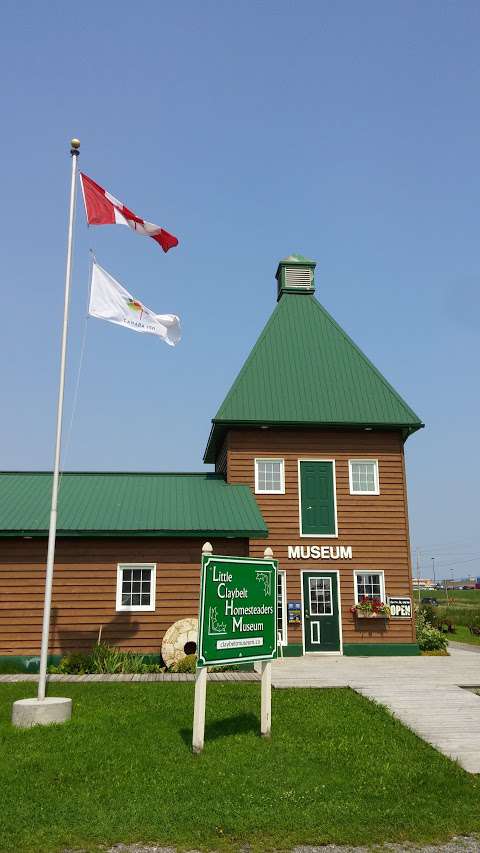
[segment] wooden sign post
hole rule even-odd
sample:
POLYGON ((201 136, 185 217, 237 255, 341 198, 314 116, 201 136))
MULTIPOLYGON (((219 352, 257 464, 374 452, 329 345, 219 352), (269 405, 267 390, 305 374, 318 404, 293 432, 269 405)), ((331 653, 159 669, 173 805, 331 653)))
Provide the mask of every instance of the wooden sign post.
POLYGON ((205 543, 202 550, 202 559, 197 660, 192 744, 194 753, 202 752, 204 742, 207 666, 262 661, 261 692, 261 735, 268 737, 271 733, 271 660, 277 656, 277 565, 270 548, 265 549, 263 559, 229 557, 213 555, 211 543, 205 543))

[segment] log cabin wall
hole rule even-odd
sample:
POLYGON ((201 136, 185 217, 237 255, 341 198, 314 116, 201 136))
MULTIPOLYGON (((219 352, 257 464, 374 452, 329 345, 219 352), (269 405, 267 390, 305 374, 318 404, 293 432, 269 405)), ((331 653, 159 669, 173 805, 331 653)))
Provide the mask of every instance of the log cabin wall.
MULTIPOLYGON (((231 429, 227 437, 227 478, 229 483, 247 483, 255 491, 254 461, 256 457, 285 459, 285 494, 257 494, 256 499, 269 529, 269 539, 250 540, 250 555, 262 557, 265 546, 271 546, 280 568, 287 571, 287 600, 301 600, 301 570, 339 570, 343 643, 415 643, 414 619, 392 619, 388 622, 356 621, 350 610, 354 602, 354 569, 385 572, 385 595, 412 596, 412 585, 403 445, 401 431, 314 429, 286 429, 276 427, 265 429, 231 429), (299 502, 298 461, 302 458, 335 459, 338 538, 301 537, 299 525, 299 502), (350 495, 348 459, 378 459, 380 495, 350 495), (287 545, 352 545, 353 560, 301 559, 288 559, 287 545)), ((288 626, 288 644, 302 644, 301 627, 288 626)))
MULTIPOLYGON (((49 653, 55 655, 74 650, 88 650, 96 640, 101 625, 103 640, 133 651, 156 654, 160 652, 162 637, 169 626, 178 619, 197 615, 201 554, 204 539, 186 538, 73 538, 57 540, 49 653), (117 564, 142 563, 156 563, 156 595, 154 612, 116 612, 117 564)), ((47 546, 47 539, 0 539, 0 655, 38 655, 40 647, 47 546)), ((215 552, 243 556, 248 555, 248 539, 211 539, 215 552)))

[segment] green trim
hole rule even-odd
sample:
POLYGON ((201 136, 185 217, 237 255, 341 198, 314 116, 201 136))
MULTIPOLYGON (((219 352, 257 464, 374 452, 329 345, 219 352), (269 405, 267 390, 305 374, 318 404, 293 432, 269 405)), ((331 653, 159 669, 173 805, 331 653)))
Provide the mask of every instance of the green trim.
POLYGON ((346 656, 416 656, 420 654, 419 646, 415 643, 356 643, 352 644, 344 644, 342 653, 346 656))
MULTIPOLYGON (((301 644, 289 644, 283 647, 283 657, 299 657, 303 656, 303 648, 301 644)), ((279 646, 277 657, 281 659, 282 655, 279 646)))
MULTIPOLYGON (((0 674, 15 673, 24 673, 35 674, 39 672, 40 657, 32 655, 0 655, 0 674)), ((49 655, 47 661, 48 666, 53 665, 58 665, 61 659, 61 655, 49 655)))

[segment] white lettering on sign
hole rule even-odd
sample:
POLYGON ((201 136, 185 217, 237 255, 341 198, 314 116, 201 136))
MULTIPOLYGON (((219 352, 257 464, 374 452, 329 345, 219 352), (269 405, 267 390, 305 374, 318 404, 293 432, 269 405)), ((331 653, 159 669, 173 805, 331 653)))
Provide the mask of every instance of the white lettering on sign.
POLYGON ((389 602, 391 616, 395 618, 412 618, 412 605, 410 597, 389 597, 388 604, 389 602))
POLYGON ((247 638, 237 639, 221 640, 217 641, 216 645, 218 649, 244 648, 258 646, 262 646, 263 640, 260 636, 255 638, 247 638))
POLYGON ((322 546, 314 545, 310 546, 300 545, 287 545, 287 551, 288 559, 304 559, 302 560, 313 559, 333 560, 342 559, 352 559, 352 546, 322 546))

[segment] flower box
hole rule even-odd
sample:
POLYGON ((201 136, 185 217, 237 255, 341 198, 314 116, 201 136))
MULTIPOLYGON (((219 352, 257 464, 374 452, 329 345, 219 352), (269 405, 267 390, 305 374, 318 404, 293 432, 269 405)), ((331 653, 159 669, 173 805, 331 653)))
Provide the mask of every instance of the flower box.
POLYGON ((357 619, 382 619, 386 620, 390 618, 389 614, 383 613, 367 612, 363 612, 356 609, 355 615, 357 619))
POLYGON ((388 605, 383 602, 380 598, 372 598, 362 597, 358 603, 351 608, 351 613, 358 619, 379 619, 388 620, 390 617, 390 609, 388 605))

